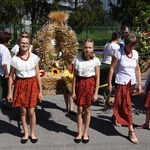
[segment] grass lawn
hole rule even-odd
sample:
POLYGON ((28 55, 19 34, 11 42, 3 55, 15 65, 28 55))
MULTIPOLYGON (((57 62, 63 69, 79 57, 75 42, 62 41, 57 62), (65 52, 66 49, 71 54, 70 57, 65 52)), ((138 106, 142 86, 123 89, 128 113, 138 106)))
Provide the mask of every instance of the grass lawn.
POLYGON ((93 39, 95 44, 95 48, 98 49, 103 48, 103 47, 111 38, 112 32, 117 31, 118 31, 117 28, 106 27, 108 28, 102 27, 104 28, 100 27, 99 28, 93 27, 94 28, 90 27, 92 28, 85 29, 81 34, 77 35, 78 43, 79 41, 79 48, 81 48, 82 42, 87 38, 93 39))

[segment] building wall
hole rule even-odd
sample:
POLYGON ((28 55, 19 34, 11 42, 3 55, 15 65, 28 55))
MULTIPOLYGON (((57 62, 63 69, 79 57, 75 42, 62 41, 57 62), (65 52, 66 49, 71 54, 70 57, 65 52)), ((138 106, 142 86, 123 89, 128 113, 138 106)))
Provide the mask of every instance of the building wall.
MULTIPOLYGON (((109 1, 110 1, 115 4, 117 3, 117 0, 100 0, 102 1, 104 10, 110 11, 109 10, 109 1)), ((66 2, 63 2, 59 4, 62 4, 60 5, 66 6, 70 6, 70 3, 66 2)), ((72 1, 71 7, 74 7, 74 2, 76 1, 72 0, 71 3, 72 1)), ((54 0, 47 0, 48 3, 53 3, 54 0)), ((81 1, 80 0, 78 1, 79 5, 81 5, 81 1)))
POLYGON ((109 1, 110 1, 114 4, 118 3, 117 2, 117 0, 100 0, 102 1, 104 10, 110 11, 109 10, 109 1))

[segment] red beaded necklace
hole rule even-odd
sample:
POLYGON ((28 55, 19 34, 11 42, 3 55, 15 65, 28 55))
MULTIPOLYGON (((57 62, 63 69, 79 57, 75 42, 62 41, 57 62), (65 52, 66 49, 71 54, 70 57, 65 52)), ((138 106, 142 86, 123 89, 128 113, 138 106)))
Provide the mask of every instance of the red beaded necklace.
POLYGON ((133 54, 131 50, 131 52, 129 52, 125 49, 124 48, 125 52, 125 53, 128 58, 132 58, 133 54))
POLYGON ((22 60, 27 61, 28 60, 30 56, 30 52, 28 52, 28 54, 27 58, 23 58, 20 54, 19 56, 22 60))

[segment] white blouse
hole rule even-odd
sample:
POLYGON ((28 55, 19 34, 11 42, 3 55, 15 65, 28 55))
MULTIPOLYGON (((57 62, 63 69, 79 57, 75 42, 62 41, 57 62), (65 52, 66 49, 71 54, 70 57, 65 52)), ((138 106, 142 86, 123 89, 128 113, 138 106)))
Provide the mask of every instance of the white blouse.
POLYGON ((138 52, 136 50, 132 50, 132 52, 133 56, 131 58, 127 57, 127 55, 125 53, 124 49, 119 49, 121 50, 115 51, 114 56, 115 57, 118 59, 118 66, 116 68, 116 72, 115 83, 121 84, 123 85, 127 85, 127 84, 131 79, 131 85, 135 84, 136 82, 135 68, 136 68, 138 57, 139 59, 138 52))
POLYGON ((36 75, 35 67, 39 61, 40 60, 39 57, 34 54, 30 52, 30 57, 26 61, 21 59, 21 58, 15 55, 13 57, 11 61, 11 66, 13 66, 16 70, 16 76, 21 78, 25 78, 32 77, 36 75))
POLYGON ((76 70, 78 71, 78 76, 87 77, 95 76, 95 68, 96 66, 100 66, 101 64, 100 60, 96 57, 94 57, 94 58, 87 61, 84 61, 81 56, 77 56, 73 62, 74 65, 76 70))
POLYGON ((113 53, 114 55, 114 52, 120 48, 119 44, 117 44, 114 42, 113 42, 108 45, 107 46, 105 52, 104 50, 104 55, 102 61, 102 63, 109 64, 111 64, 113 53))

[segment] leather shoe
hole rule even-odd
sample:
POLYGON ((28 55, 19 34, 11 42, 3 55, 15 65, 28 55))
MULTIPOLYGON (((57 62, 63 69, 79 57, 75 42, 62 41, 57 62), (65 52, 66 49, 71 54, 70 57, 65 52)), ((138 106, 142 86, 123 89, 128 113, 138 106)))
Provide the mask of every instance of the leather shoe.
POLYGON ((142 125, 135 127, 138 129, 149 129, 149 125, 144 124, 142 125))
POLYGON ((70 113, 68 114, 76 115, 76 112, 72 110, 67 111, 70 113))
POLYGON ((32 143, 37 143, 38 139, 32 139, 31 136, 29 138, 32 143))
POLYGON ((74 142, 76 143, 80 143, 81 141, 81 139, 78 139, 74 138, 74 142))
POLYGON ((89 142, 89 137, 88 135, 88 139, 86 139, 82 138, 82 143, 86 143, 85 144, 89 142))
POLYGON ((133 131, 129 131, 128 133, 129 139, 131 142, 135 144, 139 144, 139 142, 137 138, 135 137, 133 137, 134 131, 133 129, 133 131))
POLYGON ((28 139, 21 139, 20 143, 21 142, 23 144, 27 143, 28 139))

